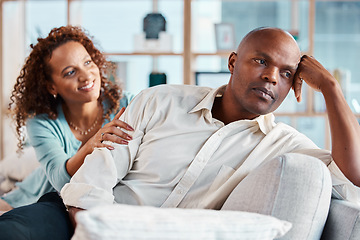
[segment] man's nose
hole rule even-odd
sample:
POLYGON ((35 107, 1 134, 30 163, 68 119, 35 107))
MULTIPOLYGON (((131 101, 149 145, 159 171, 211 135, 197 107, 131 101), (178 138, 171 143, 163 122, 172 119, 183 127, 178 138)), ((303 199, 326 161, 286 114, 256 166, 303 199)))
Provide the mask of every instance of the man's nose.
POLYGON ((263 72, 262 77, 263 79, 275 85, 277 84, 279 76, 279 70, 277 68, 273 67, 269 67, 263 72))

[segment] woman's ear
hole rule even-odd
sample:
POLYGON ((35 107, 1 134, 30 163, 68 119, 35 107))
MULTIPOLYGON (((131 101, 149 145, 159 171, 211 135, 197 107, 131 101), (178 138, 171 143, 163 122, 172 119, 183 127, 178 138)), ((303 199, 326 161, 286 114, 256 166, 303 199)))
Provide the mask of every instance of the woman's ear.
POLYGON ((47 89, 51 95, 56 96, 57 95, 57 91, 53 83, 48 83, 47 85, 47 89))
POLYGON ((231 74, 233 73, 235 63, 237 58, 237 54, 234 52, 232 52, 229 57, 228 62, 228 68, 231 74))

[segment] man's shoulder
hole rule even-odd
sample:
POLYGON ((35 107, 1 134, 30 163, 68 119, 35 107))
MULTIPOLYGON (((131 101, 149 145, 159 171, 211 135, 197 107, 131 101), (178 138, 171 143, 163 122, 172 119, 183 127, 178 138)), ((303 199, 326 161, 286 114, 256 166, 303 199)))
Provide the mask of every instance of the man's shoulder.
POLYGON ((142 91, 139 95, 143 95, 144 97, 149 99, 151 97, 159 99, 168 98, 166 99, 177 98, 186 98, 190 97, 192 98, 201 99, 206 95, 212 90, 212 88, 193 85, 180 85, 162 84, 164 85, 160 85, 148 88, 142 91))
POLYGON ((276 125, 277 127, 282 129, 286 131, 297 131, 295 128, 286 123, 279 121, 275 123, 277 124, 276 125))
POLYGON ((303 133, 291 126, 287 124, 282 122, 278 122, 274 128, 273 128, 272 132, 276 134, 280 137, 282 136, 284 137, 286 136, 291 138, 292 139, 296 139, 304 143, 309 141, 312 142, 312 140, 303 133))
POLYGON ((276 124, 274 130, 280 131, 288 134, 300 134, 300 132, 298 130, 291 126, 283 122, 276 122, 276 124))

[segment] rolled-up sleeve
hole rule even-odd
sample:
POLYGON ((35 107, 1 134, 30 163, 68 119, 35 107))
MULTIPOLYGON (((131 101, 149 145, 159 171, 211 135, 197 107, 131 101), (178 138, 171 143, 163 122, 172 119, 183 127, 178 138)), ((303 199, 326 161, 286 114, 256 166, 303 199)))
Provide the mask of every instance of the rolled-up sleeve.
POLYGON ((111 151, 106 148, 95 149, 92 154, 88 155, 85 159, 85 162, 67 184, 61 189, 61 195, 65 205, 88 209, 98 205, 107 204, 112 204, 114 201, 113 188, 118 182, 121 179, 125 176, 129 168, 129 152, 126 145, 118 145, 115 149, 111 151))
POLYGON ((328 165, 328 169, 329 169, 331 173, 333 189, 332 193, 332 197, 335 198, 350 201, 350 202, 358 204, 360 207, 360 188, 356 186, 349 180, 346 177, 341 171, 338 167, 334 161, 333 161, 328 165))
POLYGON ((337 199, 346 200, 356 204, 360 205, 360 188, 355 185, 349 180, 347 178, 342 172, 337 165, 333 159, 330 151, 321 149, 304 149, 296 152, 306 154, 317 158, 324 162, 327 166, 330 172, 332 181, 332 197, 337 199))

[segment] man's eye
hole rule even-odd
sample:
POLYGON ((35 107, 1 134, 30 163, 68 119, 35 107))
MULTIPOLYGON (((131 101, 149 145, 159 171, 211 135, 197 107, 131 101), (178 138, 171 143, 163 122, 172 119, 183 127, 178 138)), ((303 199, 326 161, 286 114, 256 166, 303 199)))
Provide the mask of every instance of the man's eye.
POLYGON ((261 59, 255 59, 255 63, 256 62, 260 64, 265 64, 266 63, 265 60, 261 59))
POLYGON ((284 72, 283 75, 287 78, 291 78, 292 74, 289 72, 284 72))

